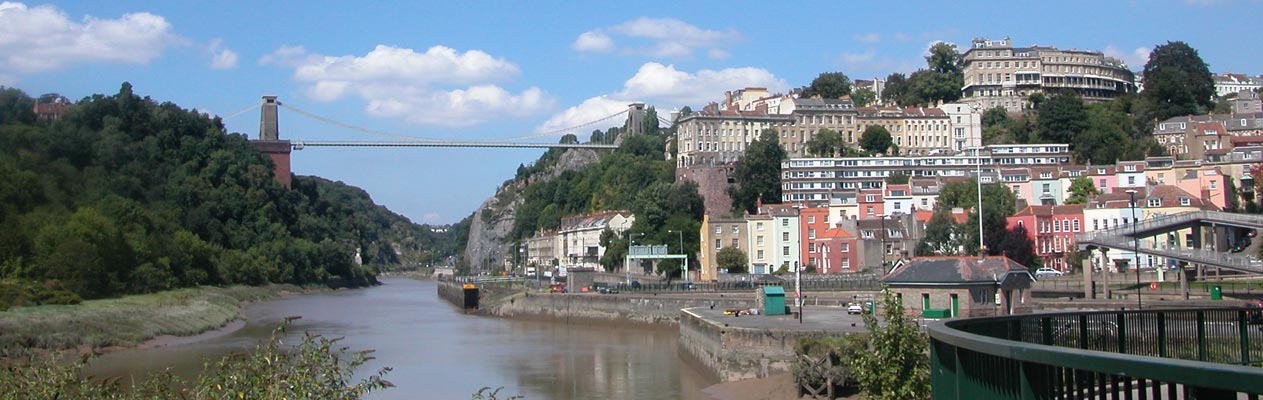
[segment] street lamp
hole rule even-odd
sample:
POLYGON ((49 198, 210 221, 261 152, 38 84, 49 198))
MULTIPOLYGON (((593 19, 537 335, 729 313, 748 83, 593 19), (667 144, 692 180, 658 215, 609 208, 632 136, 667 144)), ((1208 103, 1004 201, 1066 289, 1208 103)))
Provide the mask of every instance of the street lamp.
POLYGON ((631 248, 635 246, 635 237, 643 237, 644 233, 642 232, 634 235, 629 236, 629 245, 627 251, 628 254, 625 263, 626 284, 628 285, 628 289, 632 288, 631 287, 631 283, 630 274, 631 269, 630 254, 631 248))
POLYGON ((1135 196, 1137 192, 1135 189, 1130 189, 1125 192, 1129 195, 1130 200, 1131 216, 1133 239, 1133 252, 1135 264, 1136 284, 1137 306, 1138 311, 1142 307, 1141 302, 1140 273, 1140 261, 1138 251, 1139 238, 1137 235, 1137 228, 1138 220, 1136 216, 1136 201, 1135 196))
MULTIPOLYGON (((681 255, 685 255, 685 251, 682 244, 682 231, 676 230, 668 230, 669 233, 677 233, 678 235, 680 248, 679 249, 681 255)), ((688 270, 687 265, 687 257, 683 257, 685 258, 681 258, 681 264, 683 268, 684 275, 684 281, 689 282, 688 270)))

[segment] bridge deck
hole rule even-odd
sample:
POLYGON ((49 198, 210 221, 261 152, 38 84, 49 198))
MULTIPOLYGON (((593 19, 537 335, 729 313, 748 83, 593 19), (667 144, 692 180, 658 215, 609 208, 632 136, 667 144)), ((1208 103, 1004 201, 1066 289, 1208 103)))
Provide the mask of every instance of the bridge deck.
POLYGON ((1195 211, 1165 216, 1141 222, 1133 226, 1127 225, 1104 230, 1076 234, 1075 240, 1079 248, 1083 249, 1090 245, 1120 250, 1132 250, 1134 246, 1138 253, 1252 273, 1263 274, 1263 261, 1243 253, 1228 253, 1204 249, 1162 249, 1136 245, 1133 240, 1182 229, 1194 226, 1211 224, 1256 229, 1263 229, 1263 215, 1242 214, 1211 211, 1195 211))

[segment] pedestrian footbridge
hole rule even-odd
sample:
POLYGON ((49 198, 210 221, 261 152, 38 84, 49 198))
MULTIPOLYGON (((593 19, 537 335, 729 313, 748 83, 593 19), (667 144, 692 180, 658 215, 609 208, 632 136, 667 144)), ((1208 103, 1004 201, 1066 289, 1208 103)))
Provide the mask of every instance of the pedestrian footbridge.
POLYGON ((1263 215, 1243 214, 1212 211, 1195 211, 1157 217, 1142 221, 1138 224, 1117 226, 1113 228, 1076 234, 1075 239, 1080 250, 1103 248, 1130 251, 1134 249, 1139 253, 1185 262, 1190 264, 1221 268, 1256 274, 1263 274, 1263 261, 1248 252, 1231 253, 1227 250, 1234 239, 1233 231, 1245 229, 1263 229, 1263 215), (1191 247, 1170 246, 1158 247, 1147 245, 1144 239, 1187 229, 1192 229, 1194 239, 1191 247))

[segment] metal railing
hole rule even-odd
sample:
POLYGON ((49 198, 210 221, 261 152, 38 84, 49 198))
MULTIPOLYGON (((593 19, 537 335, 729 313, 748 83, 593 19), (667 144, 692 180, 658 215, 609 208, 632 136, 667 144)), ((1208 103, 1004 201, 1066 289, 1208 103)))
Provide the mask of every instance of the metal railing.
POLYGON ((1261 398, 1263 392, 1263 314, 1259 309, 1230 308, 1218 309, 1119 311, 1056 313, 941 321, 930 323, 932 392, 935 399, 1069 399, 1094 398, 1160 399, 1261 398))
MULTIPOLYGON (((1076 234, 1074 239, 1080 248, 1090 245, 1129 251, 1134 248, 1140 253, 1199 264, 1208 265, 1254 273, 1263 273, 1263 260, 1249 256, 1222 252, 1212 249, 1184 248, 1156 248, 1136 245, 1133 241, 1133 227, 1129 225, 1123 225, 1112 228, 1076 234)), ((1236 226, 1263 228, 1263 216, 1258 215, 1205 211, 1194 211, 1163 216, 1139 222, 1134 228, 1137 236, 1143 237, 1154 232, 1196 223, 1215 223, 1236 226)))

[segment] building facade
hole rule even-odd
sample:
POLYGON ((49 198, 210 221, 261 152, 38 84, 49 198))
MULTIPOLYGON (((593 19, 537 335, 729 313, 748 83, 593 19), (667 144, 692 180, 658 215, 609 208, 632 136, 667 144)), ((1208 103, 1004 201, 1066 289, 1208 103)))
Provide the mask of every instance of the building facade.
POLYGON ((1073 91, 1087 102, 1106 101, 1123 94, 1135 92, 1134 75, 1122 61, 1097 51, 1072 49, 1063 50, 1050 46, 1013 47, 1010 38, 998 39, 975 38, 963 55, 964 85, 960 102, 982 109, 1002 107, 1010 111, 1020 111, 1030 107, 1029 96, 1038 92, 1048 96, 1064 90, 1073 91))

